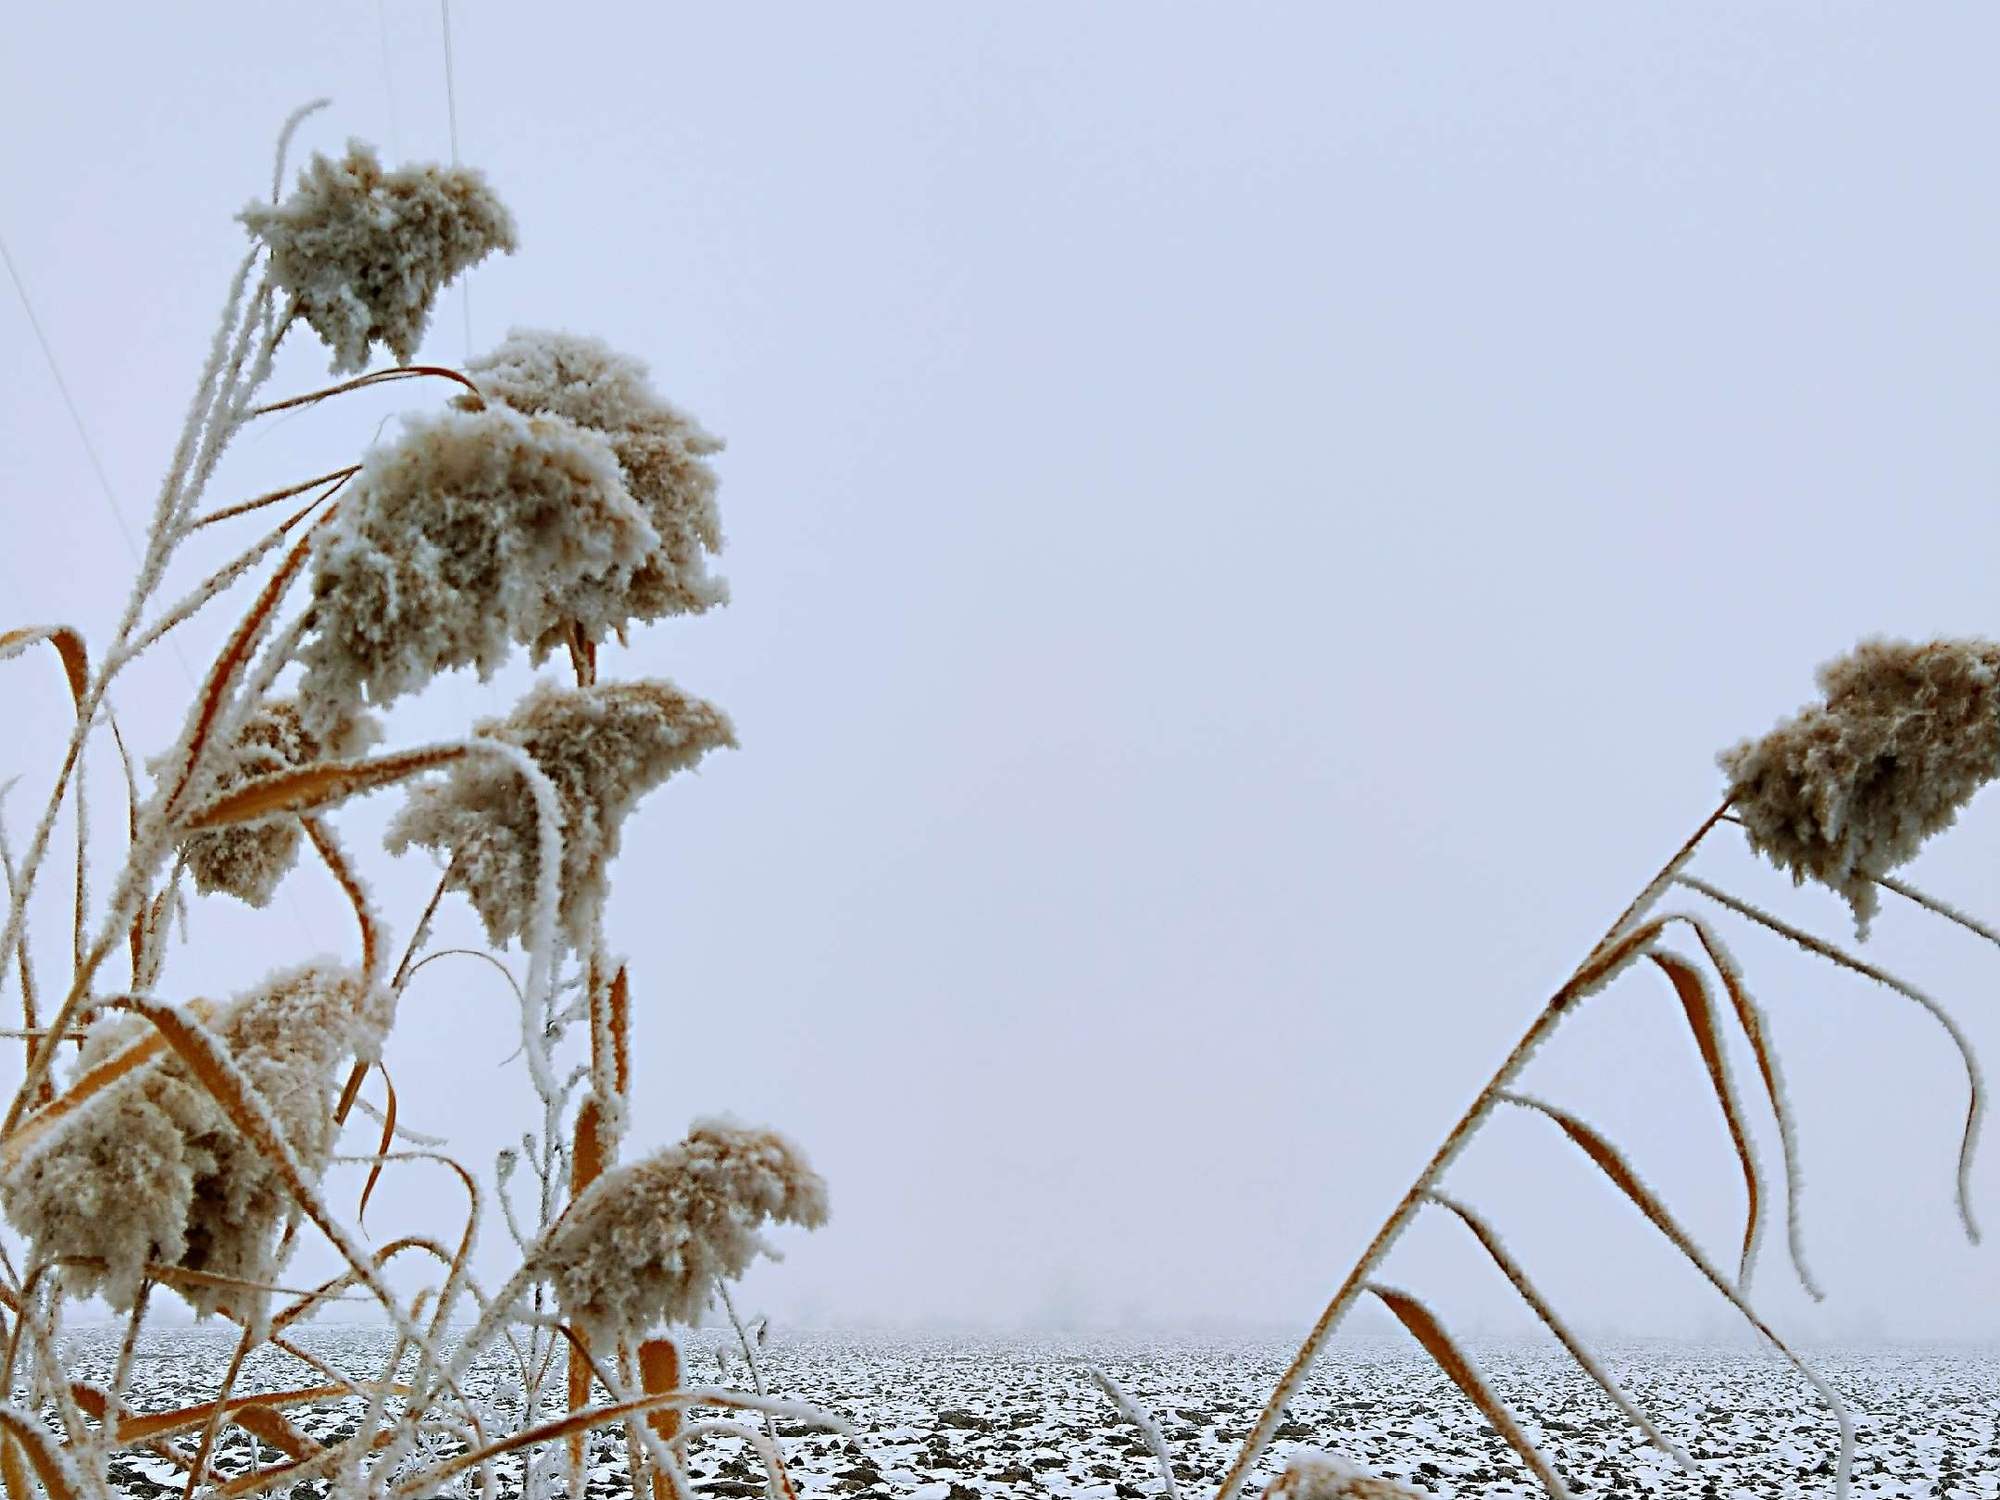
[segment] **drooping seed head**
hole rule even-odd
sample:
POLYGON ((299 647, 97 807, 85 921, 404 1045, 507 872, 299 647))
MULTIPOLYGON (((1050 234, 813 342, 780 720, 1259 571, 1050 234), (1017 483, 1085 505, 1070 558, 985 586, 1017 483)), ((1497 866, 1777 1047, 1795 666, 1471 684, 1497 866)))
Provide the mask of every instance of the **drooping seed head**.
MULTIPOLYGON (((586 947, 608 890, 608 866, 619 850, 622 823, 643 795, 673 774, 694 767, 710 750, 735 744, 733 728, 720 710, 661 681, 609 682, 568 689, 543 680, 505 718, 479 722, 475 734, 520 748, 553 783, 561 807, 563 844, 559 917, 562 933, 573 948, 586 947)), ((415 787, 386 835, 392 853, 420 844, 448 859, 447 884, 467 894, 497 945, 528 930, 534 911, 540 860, 536 805, 511 767, 470 757, 455 764, 440 780, 415 787)))
POLYGON ((607 438, 616 454, 632 493, 647 512, 660 541, 632 575, 625 601, 630 619, 649 622, 673 614, 702 612, 727 600, 727 584, 707 574, 706 557, 721 550, 723 538, 716 502, 717 478, 707 459, 724 444, 654 392, 645 363, 618 353, 597 339, 550 331, 514 329, 496 349, 467 367, 484 397, 528 414, 553 413, 607 438))
MULTIPOLYGON (((139 1066, 59 1123, 0 1178, 0 1199, 13 1226, 32 1242, 37 1260, 84 1259, 61 1273, 77 1296, 97 1292, 119 1309, 129 1308, 151 1262, 262 1283, 277 1271, 277 1230, 293 1206, 279 1170, 239 1133, 223 1108, 177 1056, 165 1053, 139 1066)), ((342 1063, 376 1058, 394 1012, 392 997, 350 968, 311 964, 273 976, 224 1007, 210 1022, 236 1071, 268 1108, 309 1179, 323 1173, 334 1141, 333 1111, 342 1063)), ((143 1020, 116 1015, 91 1026, 76 1063, 79 1077, 153 1033, 143 1020)), ((203 1314, 224 1302, 247 1314, 245 1293, 186 1285, 181 1294, 203 1314)))
POLYGON ((596 640, 622 623, 624 593, 659 539, 629 489, 606 439, 555 415, 526 416, 496 404, 480 411, 447 410, 409 419, 399 440, 369 452, 337 515, 314 540, 311 629, 298 655, 306 668, 298 696, 310 725, 354 713, 363 701, 384 704, 420 688, 443 671, 469 666, 486 678, 513 650, 576 626, 596 640))
POLYGON ((603 1174, 582 1194, 536 1253, 535 1266, 552 1283, 564 1314, 593 1330, 635 1334, 657 1323, 693 1324, 707 1308, 717 1277, 735 1279, 760 1254, 774 1254, 759 1232, 767 1222, 817 1227, 827 1218, 826 1186, 793 1143, 776 1133, 713 1119, 696 1121, 684 1142, 603 1174))
POLYGON ((2000 644, 1979 640, 1937 640, 1921 644, 1873 639, 1819 669, 1824 702, 1810 705, 1763 736, 1723 751, 1718 761, 1730 780, 1731 805, 1754 847, 1801 883, 1810 878, 1847 899, 1863 936, 1879 902, 1874 882, 1914 856, 1925 839, 1949 826, 1977 791, 2000 772, 2000 644))
POLYGON ((372 148, 355 140, 338 161, 319 153, 302 169, 295 192, 278 204, 253 203, 239 216, 252 235, 268 248, 270 278, 292 309, 333 351, 336 372, 364 369, 373 343, 385 345, 402 365, 412 361, 440 290, 450 280, 494 251, 517 248, 513 218, 477 170, 423 163, 385 172, 372 148))
MULTIPOLYGON (((323 735, 308 728, 294 700, 270 700, 247 717, 231 746, 222 755, 211 785, 211 795, 218 795, 256 777, 325 759, 358 756, 379 737, 379 726, 367 715, 334 718, 323 735)), ((181 847, 188 868, 201 892, 229 894, 258 909, 267 905, 282 879, 295 863, 302 835, 298 818, 288 815, 261 822, 230 826, 191 835, 181 847)))

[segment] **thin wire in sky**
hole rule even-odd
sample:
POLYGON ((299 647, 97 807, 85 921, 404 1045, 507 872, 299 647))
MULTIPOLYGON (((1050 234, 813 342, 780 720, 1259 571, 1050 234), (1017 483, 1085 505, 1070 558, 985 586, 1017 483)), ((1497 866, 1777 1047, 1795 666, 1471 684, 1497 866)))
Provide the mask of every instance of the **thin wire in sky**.
POLYGON ((126 517, 118 503, 97 449, 70 390, 50 341, 47 336, 22 277, 3 236, 0 236, 0 254, 46 363, 79 438, 103 497, 113 516, 135 564, 141 561, 140 550, 126 517))
MULTIPOLYGON (((440 0, 449 132, 452 166, 460 166, 460 154, 450 0, 440 0)), ((472 349, 472 318, 470 306, 469 277, 461 276, 460 283, 465 360, 470 361, 472 349)))

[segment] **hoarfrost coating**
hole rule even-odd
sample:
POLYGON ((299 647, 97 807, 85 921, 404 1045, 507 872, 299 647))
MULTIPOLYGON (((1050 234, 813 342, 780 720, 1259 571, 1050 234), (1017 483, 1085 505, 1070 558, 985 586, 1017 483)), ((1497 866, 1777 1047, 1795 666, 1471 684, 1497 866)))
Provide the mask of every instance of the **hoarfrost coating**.
POLYGON ((1427 1492, 1382 1477, 1339 1456, 1306 1451, 1295 1453, 1284 1471, 1265 1492, 1267 1500, 1428 1500, 1427 1492))
POLYGON ((1847 899, 1863 937, 1879 902, 1875 881, 1913 857, 1926 838, 1950 826, 1978 789, 2000 774, 2000 644, 1971 638, 1924 643, 1871 640, 1819 669, 1825 703, 1809 706, 1759 739, 1743 741, 1718 758, 1730 778, 1731 805, 1755 848, 1802 883, 1812 878, 1847 899))
MULTIPOLYGON (((655 394, 644 362, 615 351, 600 340, 557 331, 514 329, 494 351, 467 366, 483 396, 528 414, 552 413, 604 436, 613 447, 633 495, 646 510, 659 538, 657 547, 632 575, 626 606, 631 619, 648 621, 679 613, 700 613, 728 599, 726 582, 707 573, 705 558, 723 548, 715 471, 705 460, 722 449, 722 441, 655 394)), ((542 642, 539 651, 561 642, 542 642)))
MULTIPOLYGON (((475 734, 524 750, 556 788, 564 823, 559 925, 571 945, 584 949, 608 890, 608 864, 619 850, 621 823, 643 795, 675 773, 693 767, 712 749, 735 745, 734 729, 722 711, 661 681, 609 682, 570 690, 542 680, 504 718, 476 723, 475 734)), ((463 761, 438 782, 415 788, 387 832, 392 853, 420 844, 448 858, 446 885, 463 892, 479 912, 496 944, 522 933, 533 912, 539 872, 539 838, 534 808, 520 797, 518 778, 505 766, 463 761)))
POLYGON ((354 140, 339 161, 317 153, 301 172, 295 193, 276 205, 252 203, 239 216, 252 235, 269 250, 269 279, 290 298, 292 314, 306 322, 333 351, 335 371, 362 370, 374 343, 385 345, 401 365, 411 362, 439 292, 453 277, 497 250, 510 252, 517 247, 513 217, 476 169, 423 164, 385 172, 371 147, 354 140))
MULTIPOLYGON (((276 1269, 274 1235, 292 1203, 278 1169, 241 1136, 218 1101, 177 1056, 164 1056, 142 1063, 60 1121, 0 1178, 0 1199, 12 1224, 33 1242, 37 1261, 62 1261, 65 1286, 80 1296, 96 1291, 118 1309, 129 1309, 154 1263, 252 1282, 268 1282, 276 1269)), ((393 1002, 386 992, 343 967, 317 962, 274 976, 229 1004, 212 1023, 230 1059, 261 1097, 309 1175, 324 1171, 336 1131, 333 1121, 336 1067, 346 1059, 373 1060, 390 1025, 393 1002)), ((77 1080, 155 1037, 146 1022, 115 1016, 91 1026, 76 1062, 77 1080)), ((200 1312, 211 1312, 229 1293, 221 1287, 185 1284, 176 1288, 200 1312)))
MULTIPOLYGON (((365 714, 333 721, 324 735, 308 730, 294 700, 275 700, 260 706, 244 723, 212 781, 210 790, 217 795, 260 775, 300 767, 324 758, 346 758, 362 754, 379 736, 379 727, 365 714)), ((297 818, 285 816, 258 823, 225 827, 190 835, 181 848, 187 867, 201 893, 226 893, 256 908, 267 905, 283 877, 294 865, 302 832, 297 818)))
POLYGON ((399 441, 370 451, 340 509, 314 542, 311 632, 299 654, 305 668, 299 698, 309 723, 320 724, 354 711, 364 700, 383 705, 418 689, 442 671, 469 666, 488 677, 513 649, 574 628, 595 641, 623 626, 625 590, 659 537, 627 488, 615 454, 604 438, 554 415, 525 416, 497 405, 479 411, 449 410, 410 418, 399 441))
POLYGON ((757 1230, 768 1220, 816 1228, 827 1220, 827 1185, 809 1166, 799 1148, 778 1133, 711 1118, 694 1122, 685 1141, 603 1175, 580 1196, 538 1254, 536 1264, 552 1283, 565 1313, 596 1329, 632 1333, 658 1322, 693 1325, 708 1306, 717 1278, 738 1278, 758 1253, 771 1253, 757 1230))

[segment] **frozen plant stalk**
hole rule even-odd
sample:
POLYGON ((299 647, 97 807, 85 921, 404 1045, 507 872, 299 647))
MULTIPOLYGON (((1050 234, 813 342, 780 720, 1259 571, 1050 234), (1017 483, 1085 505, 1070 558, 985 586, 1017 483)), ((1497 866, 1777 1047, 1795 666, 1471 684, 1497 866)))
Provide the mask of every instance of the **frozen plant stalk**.
MULTIPOLYGON (((762 1252, 764 1225, 822 1223, 826 1186, 783 1136, 723 1121, 699 1121, 684 1141, 618 1165, 636 1062, 633 982, 605 936, 612 867, 642 797, 736 739, 722 711, 665 681, 600 677, 601 655, 643 625, 712 608, 728 597, 706 562, 722 544, 711 436, 654 392, 643 363, 577 334, 517 333, 470 372, 412 363, 441 288, 516 236, 511 215, 478 171, 421 164, 386 170, 367 146, 313 159, 284 197, 284 143, 309 109, 286 124, 272 199, 240 215, 251 238, 160 493, 120 622, 102 644, 60 624, 0 630, 0 663, 45 650, 60 664, 77 710, 49 795, 25 843, 0 839, 9 910, 0 939, 0 986, 18 990, 25 1075, 0 1126, 0 1203, 13 1236, 0 1255, 0 1484, 10 1496, 111 1497, 139 1480, 128 1449, 174 1466, 187 1495, 324 1491, 345 1500, 493 1489, 496 1461, 525 1450, 524 1484, 541 1496, 599 1428, 623 1429, 632 1494, 685 1494, 689 1444, 744 1433, 788 1493, 780 1448, 736 1422, 682 1423, 675 1329, 762 1252), (489 951, 514 997, 532 1113, 490 1185, 398 1122, 430 1111, 421 1085, 396 1091, 385 1059, 403 991, 469 950, 433 939, 450 897, 464 896, 498 948, 522 941, 527 978, 489 951), (186 947, 210 941, 207 896, 228 895, 262 911, 291 878, 329 878, 353 906, 358 957, 292 963, 219 1005, 189 992, 186 947), (254 496, 207 504, 235 439, 257 419, 396 380, 429 398, 366 455, 254 496), (136 1413, 127 1387, 148 1310, 169 1293, 241 1330, 223 1378, 183 1410, 136 1413), (393 1357, 379 1368, 318 1367, 311 1385, 243 1400, 236 1382, 254 1358, 334 1299, 367 1298, 395 1330, 393 1357), (423 846, 446 865, 433 898, 408 923, 400 962, 341 823, 346 802, 400 784, 407 792, 387 853, 423 846), (109 707, 122 672, 194 618, 229 613, 174 733, 134 756, 109 707), (561 652, 574 681, 537 680, 513 710, 446 740, 398 748, 394 709, 448 672, 540 663, 561 652), (444 1169, 468 1196, 457 1237, 358 1229, 382 1173, 444 1169), (108 871, 93 871, 84 805, 86 749, 108 729, 132 782, 122 850, 108 871), (65 1309, 94 1294, 128 1315, 127 1339, 108 1387, 77 1382, 62 1353, 65 1309), (359 371, 379 348, 398 364, 280 401, 258 402, 289 335, 303 327, 324 340, 336 371, 359 371), (236 558, 172 600, 162 584, 192 534, 225 525, 258 528, 236 558), (520 1262, 491 1298, 468 1274, 486 1200, 496 1190, 520 1262), (345 1269, 317 1291, 279 1285, 289 1255, 308 1236, 330 1245, 345 1269), (67 971, 49 983, 29 918, 65 903, 67 971), (77 866, 51 881, 49 856, 65 806, 75 809, 77 866), (465 1376, 475 1360, 497 1361, 511 1404, 480 1401, 465 1376), (412 1297, 399 1295, 384 1268, 425 1256, 436 1263, 412 1297), (290 1409, 340 1407, 325 1444, 305 1437, 290 1409), (352 1195, 335 1167, 363 1167, 352 1195)), ((819 1419, 759 1391, 707 1394, 710 1403, 819 1419)))

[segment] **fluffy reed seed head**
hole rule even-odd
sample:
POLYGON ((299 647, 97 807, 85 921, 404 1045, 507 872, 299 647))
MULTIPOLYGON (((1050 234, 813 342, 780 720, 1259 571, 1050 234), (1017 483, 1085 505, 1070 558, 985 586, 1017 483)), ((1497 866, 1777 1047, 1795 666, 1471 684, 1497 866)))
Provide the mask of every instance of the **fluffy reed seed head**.
POLYGON ((1308 1452, 1294 1453, 1285 1471, 1265 1490, 1266 1500, 1429 1500, 1427 1492, 1377 1475, 1338 1456, 1308 1452))
MULTIPOLYGON (((217 796, 253 778, 331 758, 361 755, 379 736, 379 725, 367 715, 336 717, 321 734, 308 728, 294 699, 265 702, 246 720, 216 770, 211 792, 217 796)), ((182 853, 200 891, 232 895, 253 907, 264 908, 295 862, 301 838, 299 819, 288 815, 260 822, 230 826, 192 835, 182 844, 182 853)))
POLYGON ((314 543, 311 629, 299 654, 305 668, 299 698, 308 723, 319 725, 353 713, 364 700, 382 704, 421 687, 442 671, 471 666, 487 678, 517 644, 530 645, 575 623, 597 639, 623 618, 623 598, 633 574, 658 544, 657 534, 627 486, 607 440, 556 415, 526 416, 497 404, 480 411, 447 410, 409 419, 398 441, 370 451, 334 519, 314 543))
POLYGON ((1910 643, 1873 639, 1819 669, 1825 702, 1808 706, 1761 738, 1722 751, 1718 762, 1729 777, 1733 811, 1742 821, 1752 846, 1802 883, 1811 878, 1847 899, 1863 937, 1879 902, 1873 880, 1912 858, 1927 837, 1950 826, 1974 793, 2000 773, 2000 644, 1974 639, 1910 643))
MULTIPOLYGON (((529 414, 552 413, 606 437, 615 452, 631 492, 647 512, 660 541, 632 576, 624 603, 631 619, 649 622, 672 614, 699 613, 728 600, 727 584, 706 572, 706 556, 720 551, 723 541, 716 500, 717 478, 707 459, 724 445, 653 391, 647 366, 596 339, 554 331, 514 329, 495 350, 467 367, 485 398, 529 414)), ((543 649, 563 644, 559 639, 542 643, 543 649)))
MULTIPOLYGON (((735 744, 733 728, 719 709, 662 681, 609 682, 572 690, 542 680, 504 718, 476 723, 475 734, 516 746, 528 755, 556 788, 563 825, 559 920, 564 938, 575 948, 587 946, 608 889, 607 866, 619 850, 622 822, 643 795, 676 772, 691 768, 710 750, 735 744)), ((447 883, 468 896, 497 945, 526 931, 533 917, 539 873, 539 832, 535 802, 512 769, 489 760, 469 759, 455 764, 442 779, 415 787, 386 834, 392 853, 420 844, 449 859, 447 883)))
MULTIPOLYGON (((130 1307, 150 1262, 261 1282, 276 1272, 276 1234, 292 1203, 279 1172, 236 1129, 219 1103, 174 1054, 164 1054, 131 1071, 60 1123, 0 1180, 0 1199, 13 1226, 33 1243, 36 1259, 85 1258, 94 1263, 63 1268, 64 1284, 77 1296, 98 1292, 121 1311, 130 1307)), ((309 1177, 323 1172, 336 1136, 332 1117, 341 1064, 348 1058, 375 1059, 392 1017, 393 999, 351 969, 317 963, 280 973, 230 1003, 210 1021, 239 1074, 262 1098, 309 1177)), ((152 1033, 144 1020, 115 1015, 90 1028, 76 1063, 78 1077, 152 1033)), ((225 1302, 244 1313, 247 1295, 185 1285, 180 1292, 202 1314, 225 1302)))
POLYGON ((372 147, 354 140, 338 161, 317 153, 301 171, 295 192, 278 204, 252 203, 239 216, 252 235, 269 249, 269 278, 290 300, 293 315, 306 321, 333 352, 335 371, 359 371, 367 365, 371 344, 384 344, 402 365, 412 360, 440 290, 447 282, 494 251, 516 249, 514 219, 477 170, 420 163, 385 172, 372 147))
POLYGON ((827 1219, 827 1184, 810 1168, 798 1147, 776 1132, 746 1127, 725 1119, 696 1120, 685 1141, 600 1176, 577 1200, 536 1252, 535 1267, 552 1283, 564 1314, 593 1331, 634 1335, 656 1323, 691 1324, 707 1309, 717 1277, 738 1278, 758 1253, 777 1256, 758 1232, 767 1221, 818 1227, 827 1219))

